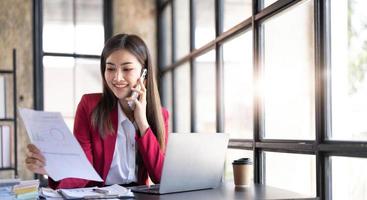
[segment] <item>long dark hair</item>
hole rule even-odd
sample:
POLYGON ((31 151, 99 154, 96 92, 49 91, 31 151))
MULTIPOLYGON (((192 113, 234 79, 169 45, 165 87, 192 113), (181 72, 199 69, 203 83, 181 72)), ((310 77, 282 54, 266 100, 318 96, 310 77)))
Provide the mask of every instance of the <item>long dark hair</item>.
POLYGON ((161 107, 161 103, 157 87, 155 74, 155 70, 153 67, 149 51, 146 45, 142 39, 136 35, 122 34, 118 34, 109 39, 106 43, 102 52, 100 66, 103 83, 103 93, 101 99, 92 113, 92 126, 98 130, 102 138, 108 133, 114 133, 110 116, 110 114, 117 105, 118 99, 109 88, 105 79, 104 75, 106 67, 106 58, 114 52, 114 51, 124 49, 134 55, 142 66, 147 69, 146 81, 147 95, 147 119, 151 129, 157 138, 161 148, 163 149, 165 144, 165 130, 161 107))

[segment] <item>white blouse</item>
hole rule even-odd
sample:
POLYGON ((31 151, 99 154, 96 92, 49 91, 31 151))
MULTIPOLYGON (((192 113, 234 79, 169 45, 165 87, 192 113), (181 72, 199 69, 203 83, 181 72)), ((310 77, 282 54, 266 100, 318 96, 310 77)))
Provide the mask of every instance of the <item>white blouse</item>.
POLYGON ((122 110, 118 102, 118 125, 117 136, 113 158, 110 169, 107 176, 105 183, 106 185, 119 184, 125 184, 133 182, 137 182, 137 170, 135 169, 136 165, 136 149, 135 138, 136 130, 133 123, 127 118, 125 113, 122 110))

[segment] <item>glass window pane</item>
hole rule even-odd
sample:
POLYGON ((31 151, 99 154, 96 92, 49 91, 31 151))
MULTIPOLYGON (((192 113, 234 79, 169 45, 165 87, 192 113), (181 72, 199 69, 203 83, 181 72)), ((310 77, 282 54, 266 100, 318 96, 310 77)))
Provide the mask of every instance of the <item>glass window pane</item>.
POLYGON ((224 71, 224 89, 225 123, 225 132, 230 134, 230 138, 247 138, 249 139, 253 137, 253 85, 252 40, 252 31, 248 31, 240 36, 228 42, 223 45, 224 71))
POLYGON ((199 48, 205 44, 215 39, 215 9, 214 11, 215 5, 215 1, 213 0, 195 0, 194 3, 196 17, 195 20, 195 48, 199 48))
POLYGON ((87 0, 89 1, 81 0, 73 0, 75 1, 76 15, 76 23, 85 24, 98 24, 103 25, 103 0, 87 0))
POLYGON ((265 162, 265 181, 266 185, 272 186, 296 192, 301 194, 308 195, 316 196, 316 171, 315 156, 313 155, 294 154, 288 153, 284 153, 264 152, 265 162))
POLYGON ((228 30, 229 29, 243 21, 248 18, 251 17, 252 13, 252 0, 224 0, 224 31, 228 30))
POLYGON ((103 86, 102 79, 100 69, 100 60, 98 59, 76 59, 75 78, 75 94, 76 92, 74 105, 77 106, 82 96, 83 95, 87 93, 101 93, 102 91, 102 84, 103 86))
POLYGON ((45 52, 77 53, 84 54, 100 55, 104 44, 103 6, 103 0, 93 0, 89 1, 75 0, 75 8, 73 1, 65 0, 49 0, 44 2, 43 46, 45 52))
POLYGON ((265 137, 279 139, 315 139, 315 118, 314 59, 314 32, 313 1, 309 0, 300 3, 273 17, 261 24, 265 35, 264 41, 263 76, 263 84, 265 117, 265 137))
POLYGON ((162 15, 163 31, 161 32, 162 36, 163 41, 164 40, 163 52, 164 57, 162 65, 164 66, 160 66, 164 68, 172 63, 172 25, 171 4, 168 4, 164 10, 163 11, 162 15))
POLYGON ((191 132, 190 119, 191 119, 190 112, 190 67, 189 63, 187 63, 174 69, 175 79, 175 86, 174 90, 175 98, 175 122, 176 128, 175 132, 191 132))
POLYGON ((367 170, 366 172, 367 165, 367 158, 357 158, 343 157, 331 156, 332 172, 332 200, 342 200, 346 199, 351 200, 356 200, 367 199, 367 195, 366 191, 367 185, 367 170))
POLYGON ((162 83, 162 86, 161 91, 162 95, 161 98, 163 107, 164 107, 168 110, 169 114, 169 132, 172 132, 172 122, 173 118, 172 107, 172 95, 173 97, 172 90, 172 73, 170 72, 166 72, 161 79, 162 83))
POLYGON ((73 13, 73 1, 65 0, 47 0, 43 2, 43 49, 46 52, 51 52, 74 53, 74 36, 73 13))
MULTIPOLYGON (((252 162, 253 160, 253 151, 237 149, 227 149, 226 159, 225 168, 225 172, 224 176, 225 180, 230 181, 234 181, 233 172, 232 162, 237 159, 242 158, 250 158, 252 162)), ((252 180, 251 182, 253 182, 252 180)), ((252 174, 253 176, 253 173, 252 174)))
POLYGON ((177 0, 173 1, 175 4, 175 17, 174 21, 176 25, 175 32, 176 30, 176 58, 177 60, 183 57, 189 53, 190 51, 190 37, 189 26, 190 28, 189 21, 189 2, 191 1, 185 0, 177 0))
POLYGON ((279 0, 263 0, 263 8, 264 8, 276 2, 277 1, 279 0))
POLYGON ((104 44, 104 36, 103 13, 103 0, 87 0, 89 1, 81 0, 76 0, 76 15, 75 38, 75 53, 85 54, 100 55, 102 51, 104 44))
POLYGON ((367 3, 366 1, 330 1, 331 7, 331 76, 331 81, 332 130, 331 139, 340 140, 367 140, 367 124, 365 119, 367 115, 367 34, 367 14, 365 10, 367 3))
POLYGON ((75 109, 74 106, 75 99, 74 92, 74 77, 75 63, 74 58, 45 56, 43 59, 44 69, 44 111, 52 111, 61 112, 64 117, 70 117, 74 116, 75 109))
POLYGON ((195 88, 196 102, 196 109, 197 111, 196 115, 197 117, 196 122, 197 132, 216 132, 216 100, 215 98, 216 94, 216 90, 215 86, 216 82, 215 77, 215 53, 213 50, 195 59, 195 74, 196 84, 195 88))
POLYGON ((65 122, 71 132, 73 133, 74 127, 74 115, 73 117, 63 116, 65 122))

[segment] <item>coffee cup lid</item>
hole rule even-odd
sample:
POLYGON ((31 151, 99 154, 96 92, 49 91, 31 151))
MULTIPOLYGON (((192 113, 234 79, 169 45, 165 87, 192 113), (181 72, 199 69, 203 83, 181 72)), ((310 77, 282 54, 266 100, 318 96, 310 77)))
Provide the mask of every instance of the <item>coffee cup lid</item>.
POLYGON ((251 159, 249 158, 239 158, 241 159, 234 160, 232 164, 236 165, 237 164, 252 164, 251 159))

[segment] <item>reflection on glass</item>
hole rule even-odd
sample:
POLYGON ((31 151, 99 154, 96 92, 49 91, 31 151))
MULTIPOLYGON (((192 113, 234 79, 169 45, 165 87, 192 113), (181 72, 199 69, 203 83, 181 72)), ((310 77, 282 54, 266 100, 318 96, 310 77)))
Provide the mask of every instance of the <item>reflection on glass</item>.
POLYGON ((172 62, 172 25, 171 4, 168 4, 165 8, 162 13, 163 23, 163 31, 161 32, 163 40, 165 40, 163 48, 163 52, 164 57, 163 62, 164 60, 163 66, 160 67, 165 67, 171 64, 172 62))
POLYGON ((228 42, 223 45, 224 71, 224 89, 225 123, 225 132, 230 134, 230 138, 245 138, 249 139, 253 137, 253 74, 252 51, 252 31, 248 31, 240 36, 228 42))
POLYGON ((367 124, 365 123, 367 114, 367 33, 367 14, 365 10, 367 3, 366 1, 350 1, 330 1, 331 5, 331 76, 332 84, 331 82, 332 128, 331 139, 340 140, 367 140, 367 124))
POLYGON ((316 182, 315 155, 310 155, 296 154, 284 153, 264 152, 265 160, 265 184, 271 186, 276 187, 306 195, 316 196, 316 182))
POLYGON ((314 54, 314 32, 313 1, 309 0, 295 5, 289 9, 266 21, 262 25, 264 32, 264 41, 263 74, 262 87, 264 100, 265 138, 286 139, 315 139, 315 111, 314 54))
POLYGON ((187 63, 174 69, 175 79, 175 89, 174 87, 175 95, 175 122, 176 128, 175 132, 190 132, 191 128, 190 123, 191 116, 190 115, 190 67, 189 63, 187 63))
POLYGON ((194 6, 196 10, 195 11, 196 16, 195 17, 195 26, 196 24, 195 31, 195 49, 199 48, 205 44, 209 42, 215 38, 215 11, 214 7, 215 5, 215 1, 213 0, 194 0, 195 5, 194 6))
POLYGON ((74 92, 74 73, 75 67, 74 58, 56 57, 45 56, 43 60, 44 68, 44 111, 52 111, 61 112, 64 117, 73 117, 75 112, 74 103, 75 99, 74 92))
POLYGON ((229 29, 243 21, 252 15, 252 0, 224 0, 224 31, 225 31, 229 29))
POLYGON ((172 124, 174 113, 173 115, 172 108, 172 95, 173 97, 172 90, 172 76, 171 72, 168 72, 164 74, 161 79, 162 83, 161 94, 161 99, 163 107, 164 107, 168 110, 169 114, 169 132, 172 132, 172 124))
POLYGON ((234 180, 232 162, 237 159, 242 158, 250 158, 252 162, 253 158, 253 151, 236 149, 227 149, 226 159, 225 168, 225 172, 224 176, 225 180, 234 180))
POLYGON ((190 51, 190 43, 189 22, 189 1, 187 0, 176 0, 172 2, 175 3, 175 15, 176 33, 176 58, 177 60, 183 57, 189 53, 190 51))
POLYGON ((76 59, 75 80, 75 100, 74 105, 77 106, 82 96, 83 95, 87 93, 101 93, 102 91, 102 84, 103 86, 102 79, 100 69, 100 60, 98 59, 76 59))
POLYGON ((103 8, 103 0, 95 0, 87 1, 75 0, 75 9, 72 1, 68 0, 50 0, 48 1, 44 1, 44 6, 43 13, 44 11, 43 36, 43 48, 45 52, 77 53, 84 54, 100 55, 104 44, 103 8))
POLYGON ((332 200, 342 200, 346 199, 351 200, 356 200, 367 199, 367 195, 366 191, 367 185, 367 170, 366 172, 367 165, 367 158, 357 158, 343 157, 331 156, 332 172, 332 200))
POLYGON ((195 59, 195 64, 196 86, 195 90, 197 117, 196 122, 197 132, 216 132, 216 97, 215 99, 216 93, 215 86, 216 82, 215 77, 215 53, 213 50, 195 59))

